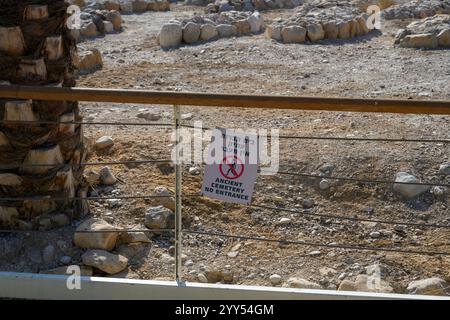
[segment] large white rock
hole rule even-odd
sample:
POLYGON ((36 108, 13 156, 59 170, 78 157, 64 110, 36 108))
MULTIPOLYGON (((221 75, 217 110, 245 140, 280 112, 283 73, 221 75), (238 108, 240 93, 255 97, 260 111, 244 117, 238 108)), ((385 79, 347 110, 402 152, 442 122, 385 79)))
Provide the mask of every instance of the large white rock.
POLYGON ((74 237, 74 241, 75 245, 82 248, 93 249, 101 249, 110 251, 115 247, 117 240, 118 236, 118 232, 97 232, 100 231, 105 231, 114 230, 114 227, 101 219, 96 218, 92 218, 87 220, 78 226, 75 233, 74 237), (94 233, 89 233, 85 231, 98 231, 94 233))
POLYGON ((435 277, 431 278, 420 280, 410 282, 407 288, 407 292, 410 294, 417 294, 428 295, 443 296, 447 295, 448 285, 446 281, 440 278, 435 277))
POLYGON ((218 31, 216 27, 216 26, 209 24, 203 24, 201 27, 200 39, 204 41, 207 41, 212 39, 218 36, 218 31))
POLYGON ((161 29, 159 35, 159 42, 160 46, 164 49, 178 47, 181 43, 183 35, 182 25, 180 23, 176 22, 171 22, 164 24, 161 29))
POLYGON ((127 267, 128 263, 128 259, 121 255, 116 255, 103 250, 87 250, 82 256, 82 260, 85 265, 93 267, 98 269, 109 274, 114 274, 118 273, 122 271, 127 267))
POLYGON ((262 30, 264 22, 264 20, 262 16, 257 11, 255 12, 247 18, 248 23, 249 21, 251 32, 254 33, 258 33, 262 30))
MULTIPOLYGON (((415 197, 429 190, 431 186, 424 185, 408 184, 404 184, 394 183, 393 189, 398 193, 404 197, 410 199, 415 197)), ((405 172, 397 172, 395 182, 410 183, 420 183, 420 180, 414 176, 405 172)))
POLYGON ((283 42, 288 43, 301 43, 305 42, 306 34, 306 29, 300 26, 289 26, 282 29, 281 33, 283 41, 283 42))
POLYGON ((199 24, 191 22, 189 22, 184 26, 183 31, 183 41, 186 43, 193 43, 198 41, 200 37, 200 35, 201 29, 199 24))

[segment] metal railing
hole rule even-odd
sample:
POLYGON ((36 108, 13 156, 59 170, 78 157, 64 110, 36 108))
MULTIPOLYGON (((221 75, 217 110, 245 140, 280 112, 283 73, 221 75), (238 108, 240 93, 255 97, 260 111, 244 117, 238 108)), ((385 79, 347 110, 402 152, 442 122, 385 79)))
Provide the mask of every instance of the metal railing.
MULTIPOLYGON (((259 108, 324 111, 397 113, 404 114, 435 114, 450 115, 450 101, 431 101, 409 100, 330 98, 307 97, 265 96, 212 94, 103 89, 12 86, 0 86, 0 98, 10 99, 57 100, 173 105, 173 123, 125 122, 102 122, 12 121, 23 125, 44 124, 68 124, 118 126, 150 126, 173 127, 176 131, 176 145, 180 143, 180 128, 194 128, 181 122, 180 105, 192 105, 202 107, 259 108)), ((182 197, 202 197, 200 194, 182 194, 182 165, 177 157, 175 163, 175 229, 123 229, 100 231, 83 231, 92 233, 105 232, 147 232, 173 233, 175 237, 175 274, 177 281, 182 281, 182 247, 183 233, 201 236, 215 236, 316 247, 350 250, 395 252, 407 254, 417 254, 450 256, 450 252, 444 252, 387 247, 365 246, 342 244, 330 244, 297 240, 275 239, 258 236, 228 234, 211 230, 194 230, 182 228, 182 197)), ((326 218, 338 224, 342 221, 363 222, 373 222, 384 224, 439 229, 450 229, 450 225, 433 223, 419 223, 404 221, 384 220, 360 217, 318 213, 308 209, 302 210, 270 206, 263 203, 252 203, 249 207, 261 209, 295 213, 300 216, 314 219, 326 218)), ((436 143, 450 145, 450 139, 423 139, 344 137, 286 135, 279 139, 327 140, 379 142, 436 143)), ((406 183, 377 179, 329 176, 280 170, 277 174, 296 176, 313 179, 323 178, 347 182, 374 184, 406 184, 450 187, 447 183, 434 182, 406 183)), ((172 160, 158 159, 143 159, 130 161, 117 161, 83 162, 82 166, 133 164, 147 164, 168 163, 172 160)), ((75 200, 138 199, 160 198, 164 196, 144 195, 132 196, 91 197, 81 197, 69 198, 75 200)), ((60 199, 53 197, 41 196, 37 197, 5 197, 0 200, 7 201, 60 199)), ((22 231, 18 230, 0 230, 0 232, 56 232, 53 230, 22 231)), ((12 166, 8 165, 0 165, 0 170, 23 167, 23 165, 12 166)), ((12 122, 0 119, 0 125, 12 122)))

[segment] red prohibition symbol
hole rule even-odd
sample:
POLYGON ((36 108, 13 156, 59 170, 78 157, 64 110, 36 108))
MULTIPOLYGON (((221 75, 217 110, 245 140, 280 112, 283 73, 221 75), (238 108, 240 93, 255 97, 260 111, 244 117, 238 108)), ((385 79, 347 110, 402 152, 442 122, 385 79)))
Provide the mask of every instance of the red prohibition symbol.
POLYGON ((229 179, 233 180, 238 178, 241 177, 244 171, 244 165, 241 159, 235 155, 231 155, 224 158, 219 166, 219 169, 222 176, 228 179, 229 179))

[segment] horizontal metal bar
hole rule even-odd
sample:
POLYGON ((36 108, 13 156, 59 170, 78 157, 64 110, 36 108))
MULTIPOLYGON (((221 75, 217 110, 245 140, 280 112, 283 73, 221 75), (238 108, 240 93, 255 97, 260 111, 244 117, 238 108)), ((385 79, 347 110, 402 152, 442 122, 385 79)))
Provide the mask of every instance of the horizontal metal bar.
POLYGON ((120 233, 124 232, 131 233, 157 233, 155 232, 162 233, 172 233, 175 231, 172 229, 120 229, 98 230, 71 230, 61 229, 39 230, 20 230, 0 229, 0 233, 37 233, 42 234, 59 233, 66 233, 64 234, 73 233, 83 233, 92 234, 111 233, 115 232, 116 233, 120 233))
POLYGON ((307 97, 255 95, 217 94, 182 92, 170 92, 139 90, 107 89, 77 88, 64 88, 8 85, 10 86, 0 86, 0 97, 14 99, 58 100, 79 101, 104 102, 179 105, 188 105, 204 107, 231 107, 254 108, 289 109, 305 110, 328 111, 371 112, 413 114, 450 114, 450 101, 428 100, 372 99, 337 98, 307 97))
POLYGON ((384 299, 395 300, 450 300, 450 297, 400 294, 341 291, 255 286, 239 285, 209 284, 186 282, 147 280, 113 278, 95 277, 81 277, 81 290, 68 290, 67 285, 69 275, 50 275, 26 273, 0 272, 0 297, 6 298, 66 300, 73 299, 96 300, 142 300, 146 299, 161 300, 288 300, 376 300, 384 299))
MULTIPOLYGON (((82 167, 89 166, 112 165, 120 165, 135 164, 135 165, 155 163, 172 163, 172 160, 132 160, 128 161, 115 161, 93 162, 83 162, 78 165, 82 167)), ((12 165, 0 165, 0 170, 4 170, 24 168, 43 167, 48 167, 53 168, 59 167, 65 165, 63 164, 20 164, 15 165, 11 164, 12 165)))
POLYGON ((35 121, 8 120, 0 120, 0 124, 13 125, 29 125, 33 126, 40 125, 58 125, 62 124, 67 125, 93 125, 116 126, 154 126, 169 127, 173 125, 166 123, 157 123, 141 122, 143 123, 135 122, 101 122, 67 121, 47 121, 43 120, 35 121))

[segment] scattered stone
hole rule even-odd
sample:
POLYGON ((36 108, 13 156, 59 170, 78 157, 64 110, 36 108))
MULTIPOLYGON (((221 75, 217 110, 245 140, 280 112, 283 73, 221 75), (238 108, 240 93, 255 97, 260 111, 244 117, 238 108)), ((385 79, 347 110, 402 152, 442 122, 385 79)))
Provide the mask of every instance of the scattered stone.
POLYGON ((290 224, 292 220, 289 218, 281 218, 278 222, 277 224, 280 225, 285 225, 290 224))
POLYGON ((448 294, 448 285, 446 281, 437 277, 433 277, 435 278, 430 278, 421 280, 413 281, 409 283, 407 289, 407 293, 412 294, 431 295, 440 296, 444 296, 448 294))
POLYGON ((370 237, 376 239, 378 239, 380 236, 380 232, 376 231, 374 231, 370 233, 370 237))
POLYGON ((102 56, 99 50, 97 49, 91 49, 91 50, 80 53, 78 59, 75 59, 75 64, 81 74, 88 74, 102 68, 103 64, 102 56))
POLYGON ((446 196, 447 190, 448 189, 442 186, 433 186, 430 192, 434 195, 436 199, 440 200, 444 200, 446 196))
POLYGON ((289 278, 287 281, 287 287, 295 288, 308 289, 321 289, 321 287, 320 285, 302 278, 298 278, 292 277, 294 278, 289 278))
POLYGON ((142 112, 137 115, 138 118, 147 120, 148 121, 157 121, 161 119, 161 115, 157 113, 153 112, 142 112))
POLYGON ((441 164, 439 168, 439 173, 440 175, 444 175, 445 176, 450 175, 450 162, 446 162, 448 163, 441 164))
POLYGON ((331 185, 330 181, 326 179, 322 179, 319 184, 319 188, 322 190, 327 190, 329 189, 331 185))
POLYGON ((189 173, 192 175, 199 175, 200 173, 200 169, 197 167, 190 167, 189 169, 189 173))
POLYGON ((60 263, 65 265, 69 265, 72 261, 72 257, 68 256, 62 256, 60 259, 60 263))
POLYGON ((394 291, 392 287, 388 283, 377 276, 357 275, 355 282, 348 280, 343 280, 339 286, 338 291, 348 291, 369 292, 376 292, 391 293, 394 291))
POLYGON ((112 254, 106 251, 102 250, 87 250, 82 256, 83 264, 96 268, 106 273, 110 274, 114 274, 118 273, 122 271, 127 267, 128 263, 128 259, 124 256, 112 254))
POLYGON ((55 247, 52 245, 48 245, 43 251, 42 255, 44 263, 49 263, 53 261, 55 257, 55 247))
MULTIPOLYGON (((423 193, 427 192, 430 188, 430 186, 425 185, 405 184, 401 184, 395 183, 393 189, 398 193, 407 199, 411 199, 423 193)), ((414 176, 405 172, 398 172, 396 176, 395 182, 412 183, 420 183, 420 180, 414 176)))
POLYGON ((157 206, 160 205, 165 207, 173 211, 175 210, 175 200, 174 198, 167 188, 163 186, 159 186, 155 188, 153 193, 152 194, 152 201, 153 205, 157 206))
POLYGON ((208 283, 208 279, 206 277, 203 273, 199 273, 197 277, 198 277, 198 280, 202 283, 208 283))
MULTIPOLYGON (((124 232, 120 234, 119 239, 121 243, 126 243, 124 244, 133 243, 151 243, 151 241, 145 232, 131 231, 127 232, 124 232)), ((134 228, 133 229, 139 230, 137 229, 142 229, 144 228, 138 226, 134 228)))
POLYGON ((314 200, 307 198, 305 199, 303 199, 302 204, 303 208, 308 209, 310 209, 314 207, 314 200))
POLYGON ((237 251, 231 251, 227 253, 227 256, 231 258, 234 258, 238 256, 239 252, 237 251))
POLYGON ((111 148, 114 144, 114 141, 112 137, 108 136, 104 136, 95 141, 94 148, 98 150, 103 150, 111 148))
POLYGON ((101 184, 106 185, 114 185, 117 181, 117 179, 112 172, 110 168, 111 167, 105 166, 100 171, 100 180, 101 184))
POLYGON ((167 208, 160 205, 161 206, 151 207, 149 208, 145 215, 145 226, 150 229, 170 229, 174 228, 174 215, 173 211, 167 208))
POLYGON ((92 218, 85 221, 81 224, 77 228, 75 233, 74 240, 75 245, 82 248, 93 249, 101 249, 110 251, 115 247, 118 236, 118 232, 99 232, 104 231, 114 230, 114 227, 103 220, 96 218, 92 218), (94 233, 87 233, 91 231, 94 231, 94 233))
POLYGON ((315 250, 317 251, 312 251, 308 254, 311 256, 319 256, 321 253, 321 251, 315 250))
POLYGON ((282 278, 281 276, 277 274, 274 274, 270 276, 269 279, 272 285, 278 285, 282 282, 282 278))

